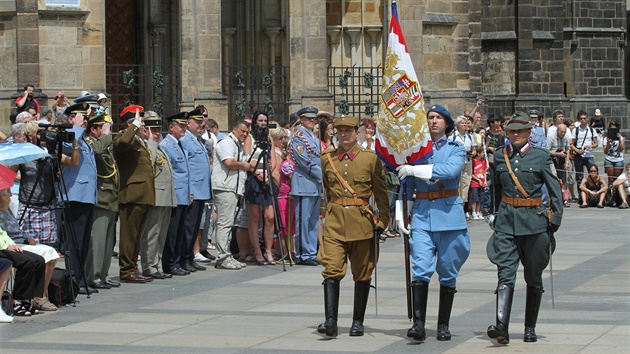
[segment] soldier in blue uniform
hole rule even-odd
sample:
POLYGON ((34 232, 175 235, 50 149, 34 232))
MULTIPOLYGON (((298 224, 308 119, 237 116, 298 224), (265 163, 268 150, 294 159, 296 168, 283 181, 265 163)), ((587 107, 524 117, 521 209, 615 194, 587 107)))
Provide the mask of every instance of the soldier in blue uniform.
POLYGON ((180 142, 186 131, 188 112, 180 112, 167 117, 168 125, 168 133, 159 145, 164 149, 171 161, 173 172, 173 181, 176 195, 177 207, 172 209, 166 240, 164 246, 162 261, 163 272, 171 275, 182 276, 190 274, 190 272, 180 266, 182 243, 184 240, 184 227, 185 215, 193 197, 190 192, 189 179, 189 168, 187 156, 180 142))
POLYGON ((291 182, 291 193, 295 201, 296 231, 298 235, 297 239, 296 256, 298 264, 314 266, 319 265, 316 260, 318 241, 318 218, 322 192, 322 175, 320 155, 321 151, 320 140, 312 133, 318 109, 313 106, 307 106, 302 108, 297 112, 301 125, 292 137, 291 149, 295 164, 295 170, 291 182))
POLYGON ((453 130, 454 124, 449 112, 441 105, 435 104, 427 111, 427 120, 433 145, 433 156, 423 165, 403 165, 398 168, 398 174, 401 179, 411 176, 406 183, 409 199, 415 195, 415 201, 409 209, 411 213, 411 230, 399 220, 401 231, 407 234, 411 231, 409 240, 412 278, 413 326, 407 331, 407 336, 422 341, 426 339, 425 324, 429 283, 434 271, 438 272, 440 285, 440 298, 438 318, 437 339, 443 341, 450 340, 449 322, 456 286, 456 279, 462 266, 470 254, 470 241, 463 206, 463 202, 458 192, 458 186, 466 156, 465 148, 447 139, 447 134, 453 130))
POLYGON ((180 140, 188 159, 189 171, 189 193, 193 195, 193 199, 186 214, 184 229, 184 239, 182 244, 180 264, 181 268, 193 272, 200 270, 206 270, 206 268, 198 264, 194 260, 194 256, 193 249, 199 230, 202 215, 205 204, 210 198, 210 162, 205 145, 201 136, 205 131, 203 121, 203 112, 204 108, 199 108, 192 111, 188 112, 188 126, 185 134, 180 140))

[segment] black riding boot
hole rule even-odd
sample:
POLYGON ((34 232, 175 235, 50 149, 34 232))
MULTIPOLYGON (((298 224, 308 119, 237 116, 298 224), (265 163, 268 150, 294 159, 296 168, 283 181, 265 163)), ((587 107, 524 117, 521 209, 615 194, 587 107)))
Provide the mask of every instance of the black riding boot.
POLYGON ((457 292, 455 288, 448 287, 441 285, 440 290, 440 298, 438 318, 437 336, 437 340, 442 341, 446 341, 451 340, 451 334, 449 330, 449 321, 451 313, 454 298, 454 294, 457 292))
POLYGON ((411 285, 413 310, 413 326, 407 331, 407 337, 412 337, 416 340, 420 341, 424 341, 426 338, 425 324, 426 318, 426 311, 429 287, 429 283, 421 281, 414 281, 411 285))
POLYGON ((514 289, 507 285, 503 284, 499 285, 495 293, 497 294, 496 301, 496 325, 489 326, 487 333, 490 338, 496 339, 499 344, 509 344, 509 335, 508 330, 514 289))
POLYGON ((370 283, 366 282, 355 282, 354 293, 354 299, 353 320, 352 325, 350 329, 349 336, 363 336, 364 332, 364 328, 363 323, 368 300, 370 288, 370 283))
POLYGON ((324 289, 325 311, 325 322, 318 326, 318 332, 332 337, 337 336, 338 332, 337 326, 338 310, 340 286, 339 280, 329 278, 323 281, 324 289))
POLYGON ((537 336, 535 332, 535 328, 542 297, 542 293, 545 291, 540 287, 532 287, 528 286, 526 296, 525 324, 524 342, 537 342, 537 336))

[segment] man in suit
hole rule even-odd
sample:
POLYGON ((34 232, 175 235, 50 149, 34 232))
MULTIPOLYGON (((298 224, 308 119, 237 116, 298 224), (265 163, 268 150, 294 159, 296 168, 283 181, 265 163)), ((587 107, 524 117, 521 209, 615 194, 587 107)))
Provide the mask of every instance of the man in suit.
POLYGON ((312 106, 305 106, 297 112, 301 123, 299 129, 294 133, 291 143, 292 154, 295 161, 295 168, 291 183, 291 193, 294 199, 295 207, 297 240, 296 255, 298 264, 313 266, 318 265, 316 257, 318 242, 318 218, 322 194, 322 172, 320 162, 321 145, 319 139, 313 134, 313 130, 318 109, 312 106))
POLYGON ((495 169, 493 175, 493 195, 495 199, 494 205, 498 207, 493 235, 487 242, 487 255, 490 261, 497 266, 498 283, 496 291, 496 324, 489 327, 487 331, 488 336, 501 344, 509 344, 509 335, 508 330, 514 289, 519 262, 523 264, 524 276, 527 285, 524 342, 537 342, 535 329, 543 291, 542 273, 548 264, 555 245, 553 234, 560 226, 563 212, 562 195, 557 177, 553 173, 551 168, 552 160, 548 151, 534 146, 529 141, 532 125, 527 119, 527 114, 523 112, 516 112, 513 118, 505 125, 510 144, 498 150, 495 156, 495 169), (550 211, 545 207, 542 200, 543 185, 547 185, 550 202, 550 211))
POLYGON ((155 206, 150 207, 142 234, 140 252, 143 275, 159 279, 172 278, 172 274, 162 272, 162 255, 167 235, 171 212, 177 205, 173 177, 173 169, 169 158, 166 152, 159 144, 161 133, 162 121, 155 111, 147 111, 144 116, 145 132, 146 141, 150 149, 154 168, 155 184, 155 206))
POLYGON ((181 268, 193 272, 200 270, 206 270, 206 268, 198 264, 194 260, 193 248, 199 231, 201 218, 205 204, 210 198, 210 162, 205 144, 201 137, 205 130, 203 121, 205 108, 201 107, 189 112, 187 129, 184 136, 180 140, 187 157, 189 169, 189 192, 194 196, 186 214, 184 229, 184 239, 182 244, 180 264, 181 268))
POLYGON ((88 255, 86 270, 89 286, 98 289, 108 289, 121 286, 119 282, 109 279, 108 275, 116 233, 116 216, 118 207, 119 172, 111 149, 112 141, 110 124, 106 122, 104 112, 88 120, 87 128, 88 134, 85 139, 92 148, 95 154, 97 171, 97 203, 94 209, 91 236, 91 245, 88 255))
MULTIPOLYGON (((92 217, 94 206, 97 202, 97 170, 95 157, 93 149, 87 142, 84 135, 90 108, 88 104, 83 102, 68 107, 64 112, 68 117, 68 122, 73 125, 72 129, 79 144, 75 147, 69 143, 65 143, 63 147, 63 153, 68 156, 72 156, 75 149, 79 151, 79 161, 77 166, 67 166, 62 164, 61 170, 69 204, 70 213, 72 220, 65 220, 66 224, 71 223, 74 231, 74 236, 69 232, 64 232, 63 239, 68 251, 70 268, 79 278, 81 282, 80 294, 87 294, 87 288, 88 284, 84 282, 84 271, 88 256, 91 234, 92 217)), ((90 290, 94 293, 99 290, 90 290)))
POLYGON ((409 242, 412 279, 413 326, 407 331, 407 336, 423 342, 426 338, 425 325, 429 283, 434 272, 438 272, 440 285, 440 295, 437 332, 437 341, 450 341, 449 321, 456 288, 456 280, 460 270, 470 253, 470 240, 463 205, 463 201, 459 194, 458 187, 466 157, 466 149, 446 137, 454 128, 454 122, 447 109, 436 103, 427 112, 427 121, 433 145, 433 154, 424 165, 402 165, 398 167, 399 179, 409 178, 406 184, 410 206, 408 209, 411 213, 411 230, 399 220, 399 225, 402 232, 409 235, 409 242))
POLYGON ((168 133, 164 139, 159 144, 169 157, 172 165, 174 186, 177 205, 171 212, 167 236, 164 246, 162 261, 162 266, 165 273, 178 276, 182 276, 190 274, 191 272, 181 267, 181 252, 185 238, 184 234, 185 230, 184 224, 187 211, 189 206, 193 199, 193 195, 190 192, 188 159, 180 140, 186 133, 187 120, 188 112, 180 112, 167 117, 168 125, 168 133))
POLYGON ((119 207, 120 227, 119 262, 121 280, 132 283, 144 283, 152 281, 152 277, 147 277, 140 274, 137 264, 139 252, 141 236, 148 212, 150 207, 155 205, 155 187, 151 154, 148 146, 142 136, 144 110, 142 106, 133 105, 124 108, 120 115, 121 121, 127 124, 127 128, 119 132, 113 140, 114 154, 120 173, 119 207))

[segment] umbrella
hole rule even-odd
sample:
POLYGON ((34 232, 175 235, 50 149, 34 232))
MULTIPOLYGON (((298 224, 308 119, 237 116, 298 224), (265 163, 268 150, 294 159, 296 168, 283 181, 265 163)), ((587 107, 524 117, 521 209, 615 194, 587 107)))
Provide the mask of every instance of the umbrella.
POLYGON ((15 177, 16 177, 17 173, 5 166, 1 165, 0 166, 0 190, 3 190, 9 188, 13 185, 15 177))
POLYGON ((51 156, 46 151, 37 146, 30 143, 0 143, 0 165, 9 166, 23 164, 38 159, 51 156))

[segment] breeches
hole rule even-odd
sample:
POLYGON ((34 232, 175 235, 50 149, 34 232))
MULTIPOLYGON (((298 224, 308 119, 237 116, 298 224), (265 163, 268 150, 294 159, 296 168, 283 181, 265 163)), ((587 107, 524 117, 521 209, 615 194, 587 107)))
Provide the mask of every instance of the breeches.
POLYGON ((470 238, 467 230, 438 231, 434 232, 417 229, 413 229, 409 239, 411 267, 412 273, 412 281, 420 281, 429 282, 434 272, 437 271, 440 284, 449 287, 456 287, 456 279, 462 266, 469 256, 470 250, 470 238))
POLYGON ((324 236, 322 245, 320 245, 317 260, 326 268, 321 272, 324 279, 332 278, 339 280, 343 279, 346 273, 348 258, 350 261, 351 269, 354 282, 365 282, 370 283, 372 272, 375 266, 375 256, 376 252, 375 247, 374 238, 347 242, 324 236))

